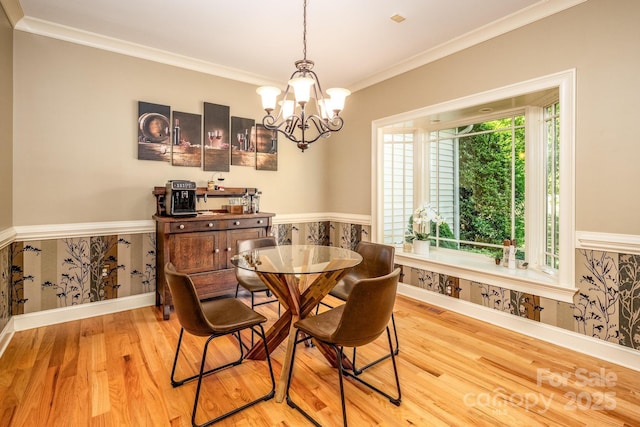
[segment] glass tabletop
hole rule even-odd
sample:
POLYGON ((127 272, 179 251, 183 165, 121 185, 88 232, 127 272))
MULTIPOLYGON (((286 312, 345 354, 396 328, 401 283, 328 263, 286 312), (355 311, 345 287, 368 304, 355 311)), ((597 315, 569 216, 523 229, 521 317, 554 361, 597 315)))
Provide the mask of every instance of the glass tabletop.
POLYGON ((231 258, 232 264, 243 269, 267 273, 298 274, 312 274, 332 271, 354 267, 362 261, 362 256, 356 252, 347 249, 328 246, 310 245, 281 245, 271 247, 259 248, 241 252, 231 258))

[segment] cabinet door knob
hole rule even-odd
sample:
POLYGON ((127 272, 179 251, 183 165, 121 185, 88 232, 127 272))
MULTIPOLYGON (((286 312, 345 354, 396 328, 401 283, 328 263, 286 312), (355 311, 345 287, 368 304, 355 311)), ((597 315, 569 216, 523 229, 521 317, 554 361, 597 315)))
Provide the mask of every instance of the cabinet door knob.
POLYGON ((240 221, 234 221, 234 225, 240 225, 240 221))
POLYGON ((262 220, 258 220, 258 224, 261 224, 265 221, 262 220))
POLYGON ((214 253, 219 253, 219 249, 217 247, 214 251, 214 253))
POLYGON ((229 252, 231 252, 232 248, 230 247, 228 247, 227 250, 229 252))
POLYGON ((210 227, 210 228, 214 226, 214 224, 212 223, 208 223, 208 227, 210 227))
POLYGON ((184 229, 185 228, 184 224, 180 224, 179 227, 179 229, 184 229))

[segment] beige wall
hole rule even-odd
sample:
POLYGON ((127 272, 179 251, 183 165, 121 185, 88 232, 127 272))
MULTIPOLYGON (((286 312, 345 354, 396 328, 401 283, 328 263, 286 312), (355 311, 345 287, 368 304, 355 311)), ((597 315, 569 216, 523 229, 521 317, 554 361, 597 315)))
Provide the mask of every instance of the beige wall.
POLYGON ((636 0, 591 0, 573 8, 353 94, 348 100, 344 130, 333 137, 329 162, 332 167, 331 194, 327 210, 363 214, 370 214, 370 193, 371 121, 381 118, 565 70, 575 68, 577 75, 576 184, 576 221, 578 230, 640 235, 638 184, 640 180, 640 134, 637 129, 637 105, 640 87, 640 2, 636 0))
POLYGON ((12 226, 12 178, 13 138, 13 31, 3 8, 0 6, 0 231, 7 229, 12 226))
MULTIPOLYGON (((640 14, 640 2, 633 0, 591 0, 573 8, 353 94, 348 100, 345 129, 327 140, 320 141, 303 154, 290 143, 280 142, 279 172, 256 171, 245 167, 232 167, 225 184, 229 186, 257 186, 264 190, 263 210, 285 213, 337 212, 367 215, 371 209, 371 121, 384 117, 573 68, 577 70, 576 222, 578 230, 640 235, 640 200, 634 187, 639 180, 640 137, 635 129, 635 99, 640 90, 640 35, 637 24, 640 14)), ((202 113, 202 101, 230 105, 232 115, 259 119, 262 115, 254 86, 229 80, 21 32, 14 32, 14 122, 13 225, 25 225, 147 219, 154 211, 151 188, 173 178, 194 179, 202 186, 211 175, 196 168, 181 168, 162 163, 136 160, 136 120, 138 100, 167 104, 180 111, 202 113)), ((8 221, 2 207, 0 211, 0 223, 8 221)), ((2 170, 2 182, 12 178, 2 170)))
MULTIPOLYGON (((172 179, 191 179, 203 186, 213 173, 198 168, 172 166, 167 163, 137 160, 137 102, 142 101, 170 105, 173 110, 202 114, 204 101, 231 106, 231 115, 260 120, 263 114, 255 86, 18 31, 14 33, 15 47, 14 211, 13 222, 15 226, 30 225, 150 219, 155 210, 155 200, 151 194, 152 188, 172 179)), ((231 173, 225 173, 225 185, 231 187, 257 187, 264 191, 260 209, 281 214, 324 212, 327 204, 323 190, 325 148, 320 144, 303 153, 281 138, 278 171, 257 171, 248 167, 231 166, 231 173)))

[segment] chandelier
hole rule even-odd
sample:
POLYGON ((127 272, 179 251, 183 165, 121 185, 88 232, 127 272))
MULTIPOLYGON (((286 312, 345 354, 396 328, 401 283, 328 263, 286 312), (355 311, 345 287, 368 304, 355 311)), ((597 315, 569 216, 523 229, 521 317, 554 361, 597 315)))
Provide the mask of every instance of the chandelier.
POLYGON ((347 89, 339 88, 331 88, 326 91, 330 98, 326 98, 323 94, 318 77, 312 69, 314 65, 313 61, 307 59, 306 36, 306 16, 307 0, 303 1, 303 59, 295 62, 296 71, 290 77, 282 100, 278 102, 278 109, 275 115, 277 97, 283 92, 278 88, 270 86, 258 87, 257 92, 262 97, 262 105, 267 114, 263 118, 262 123, 264 127, 270 130, 279 132, 292 141, 303 151, 311 144, 321 137, 327 138, 334 132, 341 130, 343 126, 343 120, 339 114, 343 110, 345 99, 351 93, 347 89))

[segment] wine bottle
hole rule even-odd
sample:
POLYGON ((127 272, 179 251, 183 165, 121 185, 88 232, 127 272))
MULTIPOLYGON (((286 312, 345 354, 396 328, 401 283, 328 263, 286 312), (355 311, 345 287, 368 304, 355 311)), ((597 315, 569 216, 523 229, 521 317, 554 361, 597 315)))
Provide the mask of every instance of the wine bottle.
POLYGON ((173 144, 176 145, 180 145, 181 137, 180 133, 181 133, 180 127, 179 124, 179 119, 175 119, 174 133, 173 136, 173 144))

